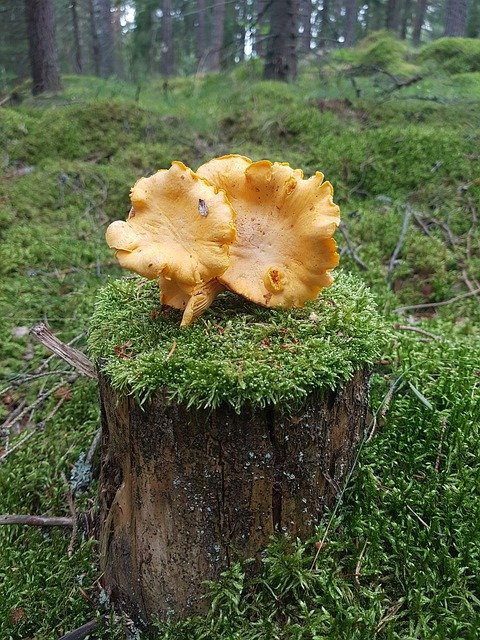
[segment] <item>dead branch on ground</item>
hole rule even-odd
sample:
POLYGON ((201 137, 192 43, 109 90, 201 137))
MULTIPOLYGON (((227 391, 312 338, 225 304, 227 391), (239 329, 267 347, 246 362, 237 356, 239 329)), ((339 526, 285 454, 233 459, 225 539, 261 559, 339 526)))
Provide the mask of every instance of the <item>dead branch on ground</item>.
POLYGON ((339 230, 341 234, 345 241, 346 249, 347 252, 357 265, 363 270, 368 270, 368 267, 358 255, 351 242, 347 230, 345 222, 341 222, 339 226, 339 230))
POLYGON ((399 238, 389 262, 388 269, 388 274, 390 275, 396 265, 398 257, 402 249, 406 239, 409 224, 412 213, 411 207, 407 203, 404 207, 404 214, 402 226, 399 238))
POLYGON ((83 374, 93 379, 97 378, 96 372, 92 363, 82 352, 66 344, 59 339, 47 328, 45 324, 41 323, 33 327, 30 333, 35 339, 52 352, 78 370, 83 374))
POLYGON ((13 525, 17 524, 22 525, 46 527, 61 527, 72 528, 74 525, 73 518, 69 517, 52 517, 29 515, 24 515, 6 514, 4 515, 0 515, 0 525, 13 525))
POLYGON ((441 340, 442 336, 437 335, 423 329, 422 328, 409 325, 402 325, 398 323, 394 323, 394 329, 398 331, 409 331, 417 333, 426 337, 432 340, 441 340))
POLYGON ((394 309, 394 313, 403 313, 407 311, 412 311, 424 309, 435 308, 451 304, 463 299, 465 299, 480 294, 480 288, 476 288, 478 289, 461 294, 450 299, 444 301, 428 303, 405 306, 394 309))

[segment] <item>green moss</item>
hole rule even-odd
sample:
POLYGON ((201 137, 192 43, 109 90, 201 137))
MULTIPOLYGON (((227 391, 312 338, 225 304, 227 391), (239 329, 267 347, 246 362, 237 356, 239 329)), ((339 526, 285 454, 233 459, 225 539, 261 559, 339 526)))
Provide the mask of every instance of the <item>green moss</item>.
POLYGON ((476 179, 476 169, 470 159, 478 145, 477 135, 459 137, 457 132, 449 129, 443 130, 433 126, 410 125, 405 127, 386 126, 360 134, 357 128, 345 129, 341 135, 329 132, 317 137, 317 142, 310 150, 311 157, 307 157, 307 164, 326 170, 337 188, 366 196, 373 195, 406 196, 420 190, 427 190, 432 195, 439 187, 450 186, 450 196, 455 193, 458 182, 463 180, 467 181, 476 179))
POLYGON ((361 42, 358 47, 360 64, 369 67, 373 67, 384 70, 393 70, 402 63, 406 54, 406 44, 393 36, 390 32, 381 31, 370 35, 361 42))
POLYGON ((27 116, 12 109, 1 108, 0 112, 0 167, 5 168, 10 164, 12 157, 16 157, 16 148, 22 144, 22 140, 28 136, 33 121, 27 116))
POLYGON ((446 73, 459 74, 467 72, 476 72, 480 71, 480 40, 473 38, 444 37, 437 40, 425 46, 420 53, 420 58, 424 61, 431 61, 437 63, 446 73))
POLYGON ((332 59, 338 63, 342 64, 352 65, 356 67, 363 67, 363 73, 370 74, 380 71, 386 71, 391 73, 404 74, 414 73, 419 70, 408 61, 408 49, 406 43, 396 37, 391 31, 381 30, 369 34, 354 47, 345 49, 341 49, 333 54, 332 59))
MULTIPOLYGON (((34 637, 40 640, 57 638, 68 630, 76 628, 94 616, 88 603, 82 596, 82 589, 95 599, 95 589, 91 586, 99 573, 94 558, 95 546, 93 541, 77 540, 74 555, 69 559, 67 552, 70 536, 68 531, 51 528, 46 529, 16 526, 1 526, 0 534, 0 637, 16 639, 34 637), (14 609, 22 609, 23 615, 17 625, 13 619, 14 609)), ((65 404, 64 410, 47 423, 45 430, 38 430, 28 442, 3 462, 0 477, 0 512, 70 516, 65 498, 66 486, 61 477, 62 472, 67 475, 98 427, 95 385, 83 382, 72 387, 72 399, 65 404)), ((53 398, 43 414, 47 415, 58 399, 53 398)))
POLYGON ((115 387, 125 393, 133 393, 142 401, 160 387, 167 387, 170 397, 195 407, 214 407, 226 402, 238 410, 246 403, 263 406, 269 403, 286 406, 299 405, 307 395, 333 388, 350 377, 359 368, 372 365, 379 352, 385 333, 368 289, 356 277, 340 274, 332 287, 324 291, 317 300, 301 309, 289 310, 269 310, 250 304, 231 294, 222 295, 196 325, 184 330, 179 329, 180 312, 160 312, 157 285, 139 278, 130 278, 109 283, 100 293, 91 323, 89 343, 92 356, 97 360, 102 358, 102 367, 115 387))
MULTIPOLYGON (((134 143, 141 142, 153 144, 166 141, 175 142, 188 134, 189 127, 177 117, 168 118, 139 107, 137 103, 114 100, 96 100, 89 103, 33 110, 29 111, 30 119, 22 136, 17 136, 11 152, 13 160, 23 161, 27 159, 34 163, 43 162, 46 158, 71 160, 80 159, 96 162, 106 162, 116 153, 134 143)), ((9 127, 4 135, 11 135, 16 132, 9 127)))

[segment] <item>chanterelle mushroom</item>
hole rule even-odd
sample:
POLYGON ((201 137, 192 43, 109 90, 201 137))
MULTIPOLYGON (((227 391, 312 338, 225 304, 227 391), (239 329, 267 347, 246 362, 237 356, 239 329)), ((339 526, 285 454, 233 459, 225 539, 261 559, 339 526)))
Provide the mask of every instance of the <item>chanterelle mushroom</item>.
POLYGON ((230 249, 231 264, 218 280, 231 290, 262 306, 288 308, 302 305, 307 300, 315 299, 321 289, 333 283, 330 270, 338 265, 339 257, 332 237, 339 222, 339 207, 332 202, 333 188, 329 182, 323 182, 323 175, 319 172, 305 181, 301 170, 294 170, 286 164, 272 163, 266 160, 255 162, 242 156, 230 155, 214 159, 200 167, 197 173, 227 193, 236 215, 237 237, 230 249))
POLYGON ((208 306, 207 301, 216 295, 219 285, 214 279, 225 271, 230 264, 229 247, 235 238, 234 212, 224 192, 200 177, 180 162, 173 162, 170 169, 159 171, 150 177, 140 179, 134 186, 131 192, 132 207, 127 221, 115 221, 107 228, 106 237, 108 245, 116 250, 116 256, 122 267, 132 270, 150 279, 160 279, 162 303, 185 310, 182 325, 187 325, 208 306))

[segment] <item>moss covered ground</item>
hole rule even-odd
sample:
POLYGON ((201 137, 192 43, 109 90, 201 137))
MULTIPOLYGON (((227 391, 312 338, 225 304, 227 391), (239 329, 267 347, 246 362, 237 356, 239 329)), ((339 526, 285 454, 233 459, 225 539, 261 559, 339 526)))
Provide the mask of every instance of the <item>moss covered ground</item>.
MULTIPOLYGON (((391 335, 373 366, 370 437, 362 448, 358 464, 339 508, 321 524, 316 540, 324 540, 315 560, 315 541, 274 543, 265 555, 262 574, 252 582, 237 565, 213 589, 215 599, 208 617, 160 627, 157 638, 268 639, 477 638, 480 621, 479 491, 480 487, 480 307, 478 293, 480 277, 480 109, 479 71, 431 72, 417 56, 397 52, 410 67, 387 67, 390 74, 424 73, 422 81, 392 92, 391 79, 383 73, 357 75, 355 88, 348 73, 356 60, 334 59, 304 68, 295 86, 262 81, 255 63, 220 76, 173 79, 165 91, 160 81, 137 87, 110 80, 66 77, 61 95, 25 99, 19 106, 0 109, 0 263, 1 417, 11 425, 2 429, 0 449, 0 513, 68 515, 68 479, 81 471, 81 455, 86 452, 99 425, 95 383, 73 377, 67 366, 53 359, 27 335, 26 328, 45 320, 59 337, 86 349, 86 334, 99 290, 128 293, 135 280, 114 284, 122 276, 103 240, 106 224, 127 214, 129 188, 137 178, 178 159, 194 168, 213 156, 230 152, 288 162, 308 173, 320 169, 334 185, 344 224, 337 234, 345 280, 356 278, 369 287, 380 314, 391 335), (41 393, 46 402, 31 407, 41 393)), ((0 526, 0 638, 50 640, 107 611, 93 543, 80 536, 69 558, 70 534, 61 530, 0 526)), ((75 496, 79 511, 93 508, 95 483, 75 496)), ((113 621, 103 636, 120 637, 120 625, 113 621)))

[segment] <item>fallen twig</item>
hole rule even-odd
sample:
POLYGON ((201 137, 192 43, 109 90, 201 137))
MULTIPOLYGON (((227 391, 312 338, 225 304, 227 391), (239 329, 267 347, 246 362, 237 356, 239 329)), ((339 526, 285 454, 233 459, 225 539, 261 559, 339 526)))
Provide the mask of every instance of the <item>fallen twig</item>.
POLYGON ((85 463, 91 466, 94 457, 99 445, 101 441, 102 433, 101 427, 96 433, 88 451, 85 459, 85 463))
POLYGON ((68 345, 60 340, 47 328, 45 324, 42 323, 33 327, 30 332, 35 339, 56 355, 77 369, 83 374, 93 379, 97 378, 96 372, 92 363, 82 352, 68 345))
POLYGON ((357 584, 360 585, 360 581, 359 581, 361 565, 366 549, 369 543, 369 542, 368 538, 365 542, 360 554, 356 565, 354 577, 357 584))
MULTIPOLYGON (((58 356, 57 355, 56 353, 53 353, 45 359, 39 366, 35 371, 34 373, 40 373, 46 369, 51 360, 58 356)), ((80 340, 84 335, 83 331, 82 333, 73 338, 73 339, 66 344, 70 347, 74 344, 80 340)))
POLYGON ((432 333, 421 328, 409 325, 402 325, 398 323, 394 323, 394 329, 400 331, 409 331, 414 332, 429 338, 433 340, 440 340, 443 338, 440 336, 432 333))
POLYGON ((94 632, 97 631, 99 626, 103 626, 103 619, 98 620, 97 619, 89 621, 89 622, 74 630, 63 635, 59 640, 84 640, 88 636, 94 632))
POLYGON ((26 383, 28 383, 41 378, 46 377, 53 375, 62 375, 69 374, 72 372, 69 370, 53 370, 49 371, 45 371, 40 373, 29 374, 22 375, 18 375, 10 385, 0 391, 0 395, 20 386, 26 383))
POLYGON ((454 235, 447 223, 442 221, 435 218, 431 218, 431 222, 441 229, 445 234, 449 244, 453 249, 458 243, 458 238, 454 236, 454 235))
POLYGON ((383 91, 383 95, 388 96, 394 92, 411 86, 417 83, 423 79, 423 76, 419 74, 410 78, 402 79, 397 77, 393 74, 384 69, 377 67, 373 67, 373 70, 379 73, 386 75, 393 82, 393 86, 383 91))
POLYGON ((342 221, 339 226, 339 230, 346 243, 346 248, 348 253, 352 258, 359 266, 363 270, 368 270, 368 267, 358 255, 352 245, 345 225, 342 221))
POLYGON ((72 556, 74 551, 74 547, 76 539, 78 532, 78 518, 75 507, 73 495, 71 489, 64 473, 62 471, 62 478, 67 487, 66 494, 66 498, 70 512, 72 521, 72 530, 69 544, 67 552, 68 557, 72 556))
POLYGON ((46 417, 37 424, 35 428, 38 430, 42 430, 45 427, 46 423, 52 419, 58 411, 66 399, 66 396, 62 396, 49 413, 46 417))
POLYGON ((394 394, 400 387, 405 373, 402 373, 399 377, 394 380, 384 397, 379 407, 373 416, 370 424, 369 425, 369 429, 366 433, 366 443, 369 443, 375 433, 378 425, 377 414, 380 420, 384 420, 391 404, 394 394))
POLYGON ((440 467, 441 453, 443 445, 447 424, 447 419, 444 415, 442 419, 442 424, 439 443, 438 445, 435 466, 435 471, 438 475, 440 467))
POLYGON ((421 309, 434 308, 447 305, 472 296, 480 294, 480 288, 474 290, 454 297, 448 300, 437 302, 405 306, 394 309, 394 312, 399 313, 403 313, 406 311, 418 310, 421 309))
POLYGON ((422 217, 418 212, 412 211, 412 216, 414 220, 422 230, 428 237, 433 237, 433 235, 428 228, 427 224, 424 221, 422 217))
POLYGON ((404 244, 407 235, 408 229, 409 224, 412 213, 411 207, 408 204, 404 206, 404 214, 402 226, 399 238, 389 262, 388 270, 388 274, 390 274, 396 265, 397 259, 404 244))
POLYGON ((6 450, 0 457, 0 464, 12 453, 18 449, 36 433, 36 432, 35 428, 29 432, 20 440, 14 445, 6 450))
POLYGON ((19 404, 8 416, 1 428, 2 435, 6 435, 11 424, 13 424, 17 421, 17 417, 22 413, 24 409, 26 404, 26 400, 24 398, 19 404))
MULTIPOLYGON (((43 402, 57 391, 65 386, 65 381, 61 382, 52 388, 40 393, 32 404, 24 407, 22 411, 16 415, 14 419, 8 419, 2 424, 2 429, 11 429, 12 426, 17 423, 25 417, 28 413, 42 404, 43 402)), ((67 380, 67 382, 72 382, 78 377, 75 375, 71 376, 67 380)), ((42 422, 46 422, 46 418, 45 420, 42 422)))
POLYGON ((15 524, 46 527, 65 527, 69 528, 74 526, 74 520, 70 517, 49 517, 30 515, 24 515, 7 514, 3 515, 0 515, 0 525, 11 525, 15 524))
POLYGON ((468 276, 466 269, 467 268, 463 268, 462 271, 462 279, 465 283, 470 292, 473 292, 477 287, 478 289, 478 284, 477 282, 476 286, 472 283, 468 276))
POLYGON ((398 603, 389 608, 384 617, 380 621, 375 630, 377 634, 381 631, 390 620, 394 619, 397 613, 403 605, 403 602, 398 602, 398 603))
POLYGON ((406 506, 408 510, 414 515, 423 526, 429 530, 430 529, 430 525, 423 520, 407 503, 406 506))

